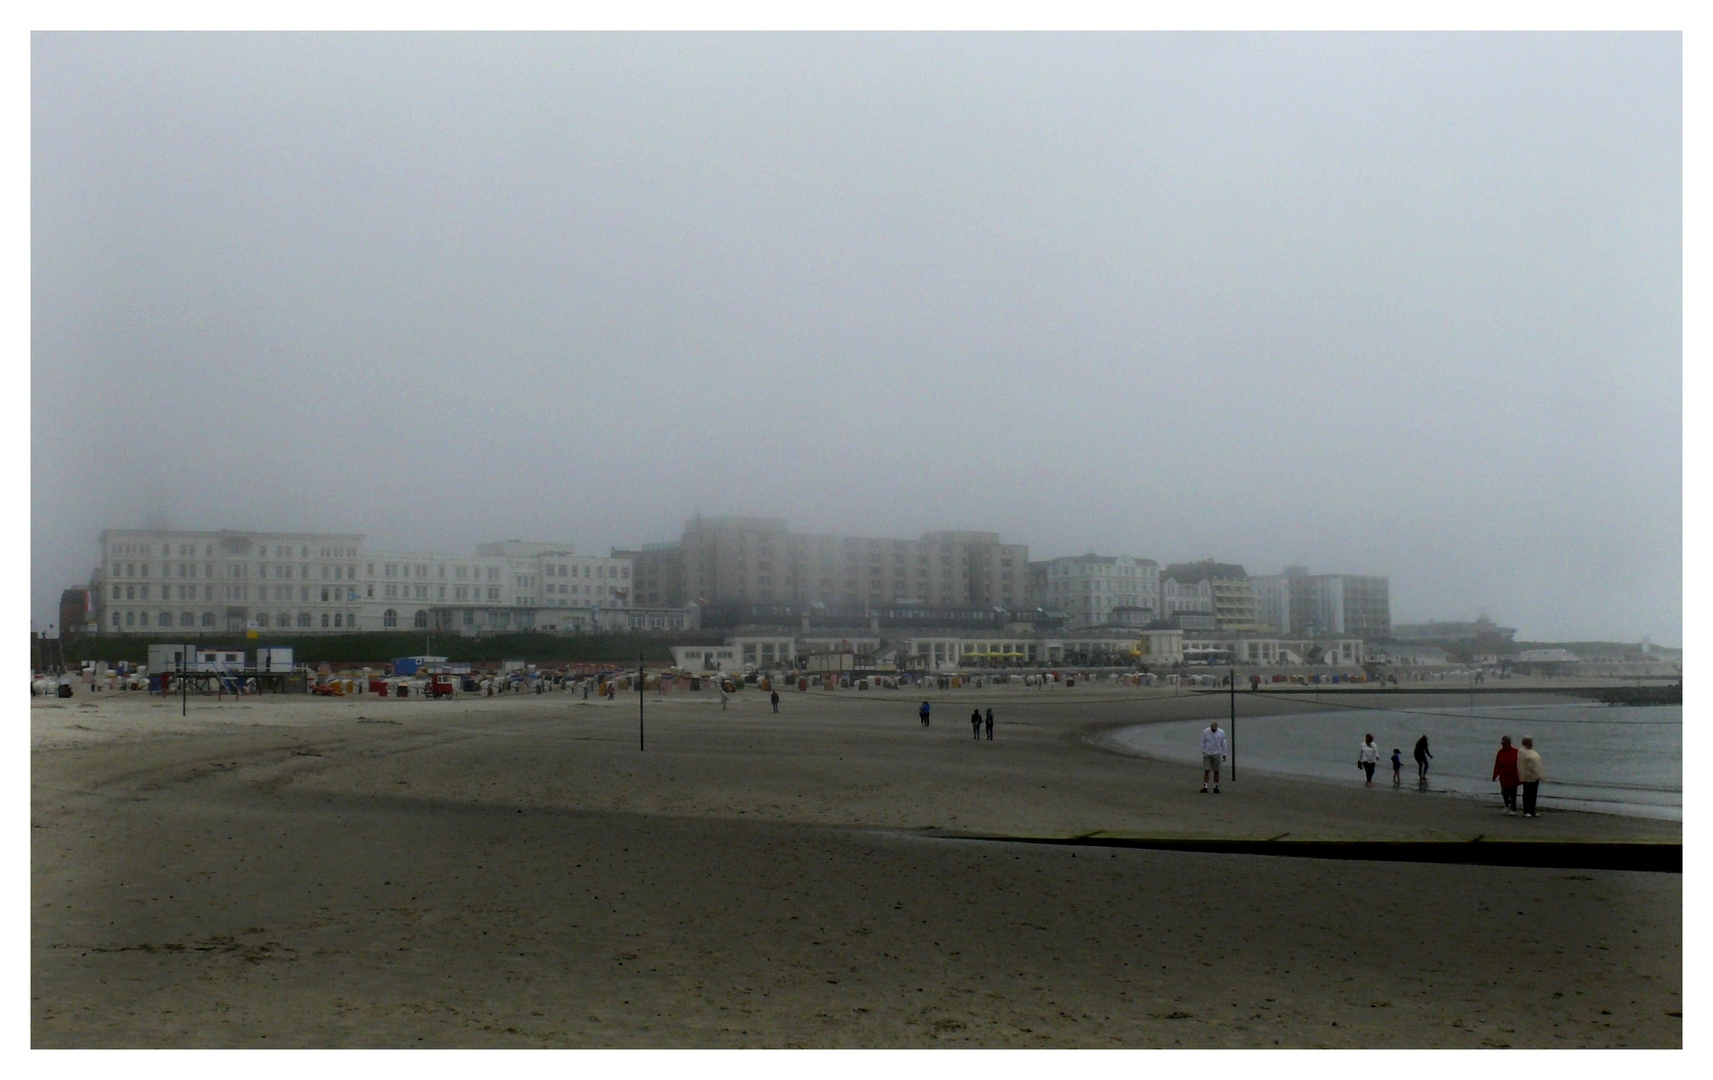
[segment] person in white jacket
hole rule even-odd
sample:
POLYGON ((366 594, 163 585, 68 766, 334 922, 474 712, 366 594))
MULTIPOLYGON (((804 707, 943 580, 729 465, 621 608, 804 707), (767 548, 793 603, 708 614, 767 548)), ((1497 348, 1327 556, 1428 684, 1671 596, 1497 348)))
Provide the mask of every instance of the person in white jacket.
POLYGON ((1523 795, 1523 816, 1533 818, 1537 816, 1536 809, 1539 786, 1544 777, 1544 768, 1540 754, 1535 750, 1532 738, 1526 737, 1521 740, 1521 748, 1518 752, 1517 761, 1517 768, 1523 795))
POLYGON ((1228 747, 1226 733, 1220 730, 1218 723, 1215 719, 1201 734, 1201 749, 1204 766, 1204 781, 1199 793, 1209 793, 1208 783, 1211 775, 1213 793, 1220 793, 1219 776, 1222 761, 1226 758, 1228 747))
POLYGON ((1358 766, 1364 770, 1366 778, 1365 787, 1373 787, 1373 778, 1380 754, 1378 747, 1373 743, 1373 734, 1369 733, 1365 735, 1365 741, 1359 752, 1358 766))

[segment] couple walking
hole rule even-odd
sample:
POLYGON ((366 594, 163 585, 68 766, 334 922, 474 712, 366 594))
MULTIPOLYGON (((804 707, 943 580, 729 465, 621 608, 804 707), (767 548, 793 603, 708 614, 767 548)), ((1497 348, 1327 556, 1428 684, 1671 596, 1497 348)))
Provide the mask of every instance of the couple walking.
MULTIPOLYGON (((979 740, 982 734, 983 716, 979 708, 972 712, 971 720, 972 728, 972 737, 979 740)), ((985 722, 987 740, 991 741, 993 737, 994 713, 990 706, 986 711, 985 722)))
POLYGON ((1530 737, 1522 738, 1521 749, 1512 746, 1510 735, 1501 737, 1501 745, 1496 755, 1492 778, 1500 784, 1506 815, 1514 815, 1517 811, 1517 788, 1521 786, 1523 794, 1523 816, 1533 818, 1537 816, 1536 807, 1539 786, 1544 777, 1542 760, 1530 737))

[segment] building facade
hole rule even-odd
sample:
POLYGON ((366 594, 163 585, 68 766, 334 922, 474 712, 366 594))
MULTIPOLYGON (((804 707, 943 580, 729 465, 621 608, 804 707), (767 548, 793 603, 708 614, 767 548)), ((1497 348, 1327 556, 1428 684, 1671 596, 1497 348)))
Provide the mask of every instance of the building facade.
POLYGON ((251 630, 298 634, 417 630, 440 633, 581 632, 640 629, 692 629, 697 625, 694 611, 662 605, 638 610, 632 603, 632 568, 629 559, 577 555, 572 545, 505 541, 479 545, 475 554, 366 549, 362 534, 109 530, 101 534, 102 562, 92 583, 99 632, 115 634, 233 634, 251 630))
POLYGON ((1355 635, 1367 638, 1384 638, 1391 635, 1388 577, 1333 574, 1311 575, 1303 567, 1287 567, 1283 574, 1261 576, 1254 579, 1260 622, 1273 632, 1292 635, 1314 634, 1355 635))
POLYGON ((90 588, 75 588, 62 591, 58 607, 58 624, 60 636, 69 638, 98 632, 94 586, 90 588))
POLYGON ((1173 604, 1177 604, 1176 612, 1212 613, 1218 630, 1235 633, 1256 632, 1266 629, 1259 620, 1256 592, 1252 582, 1242 566, 1222 563, 1209 559, 1191 563, 1174 564, 1161 571, 1162 593, 1167 615, 1174 614, 1173 604))
POLYGON ((1153 559, 1088 554, 1029 563, 1030 601, 1035 606, 1067 614, 1066 626, 1074 628, 1115 624, 1144 625, 1158 616, 1162 609, 1159 567, 1153 559))
POLYGON ((300 631, 344 629, 358 617, 362 538, 361 534, 213 532, 157 530, 105 530, 100 536, 101 562, 94 580, 99 630, 107 634, 158 634, 166 630, 204 634, 243 632, 265 614, 269 626, 300 631))
POLYGON ((675 542, 652 544, 632 549, 612 549, 611 556, 617 559, 629 559, 633 569, 632 602, 639 607, 663 607, 686 603, 683 550, 681 544, 675 542))
POLYGON ((678 547, 650 552, 649 580, 660 582, 659 598, 665 603, 818 604, 843 607, 909 604, 933 608, 978 606, 1022 609, 1027 603, 1027 545, 1002 543, 996 533, 953 531, 931 532, 915 540, 792 533, 783 518, 697 517, 687 524, 678 547), (681 594, 670 591, 677 573, 682 575, 681 594))

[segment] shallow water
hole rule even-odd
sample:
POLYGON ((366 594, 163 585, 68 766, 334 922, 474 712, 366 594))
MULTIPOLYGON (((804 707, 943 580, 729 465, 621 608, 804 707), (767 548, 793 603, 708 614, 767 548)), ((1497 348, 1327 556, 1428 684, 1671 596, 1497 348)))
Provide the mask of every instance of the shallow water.
MULTIPOLYGON (((1363 774, 1355 765, 1364 734, 1371 731, 1382 754, 1375 785, 1392 784, 1390 757, 1394 747, 1402 753, 1402 785, 1415 788, 1418 773, 1411 755, 1416 739, 1425 733, 1430 745, 1429 791, 1490 798, 1498 804, 1498 786, 1489 778, 1501 735, 1533 737, 1547 774, 1540 791, 1540 806, 1682 820, 1682 706, 1620 707, 1591 704, 1488 706, 1400 711, 1361 708, 1237 720, 1238 768, 1361 784, 1363 774)), ((1199 734, 1206 721, 1133 726, 1114 733, 1113 739, 1129 751, 1169 760, 1199 764, 1199 734)))

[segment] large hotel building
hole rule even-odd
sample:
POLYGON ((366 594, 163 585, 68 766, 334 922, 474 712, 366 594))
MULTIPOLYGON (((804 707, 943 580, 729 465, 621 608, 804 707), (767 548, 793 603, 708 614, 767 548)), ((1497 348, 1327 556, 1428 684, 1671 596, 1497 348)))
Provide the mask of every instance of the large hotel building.
POLYGON ((228 634, 252 629, 299 633, 408 630, 460 633, 685 628, 687 612, 640 608, 632 604, 632 568, 629 559, 578 555, 571 545, 506 541, 479 545, 474 554, 372 550, 360 534, 223 531, 107 530, 100 537, 102 559, 91 586, 94 621, 102 633, 228 634))

